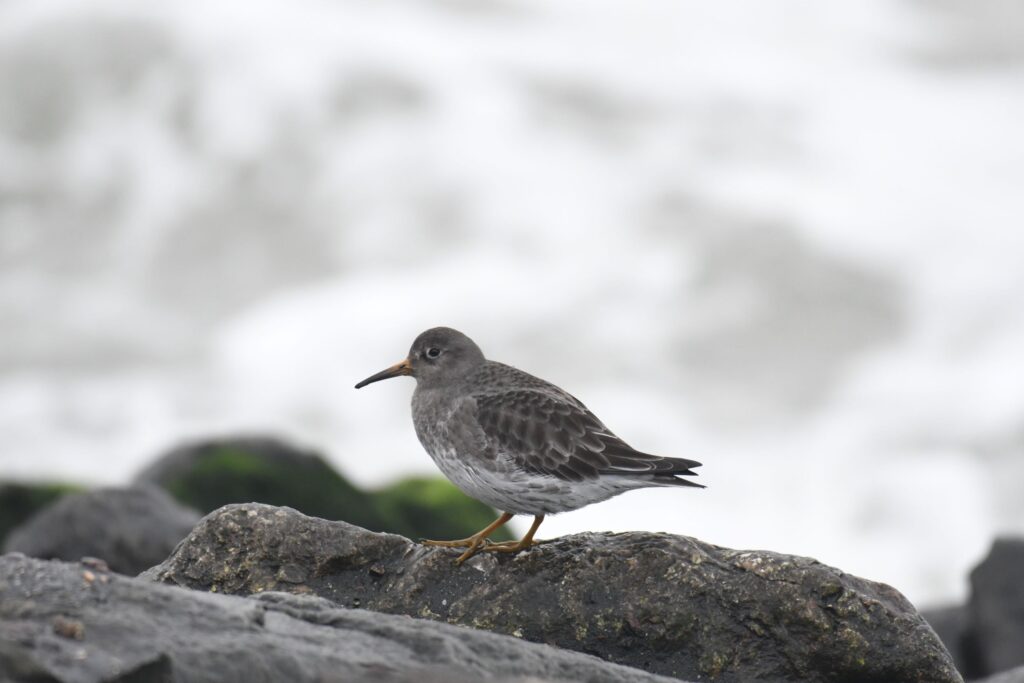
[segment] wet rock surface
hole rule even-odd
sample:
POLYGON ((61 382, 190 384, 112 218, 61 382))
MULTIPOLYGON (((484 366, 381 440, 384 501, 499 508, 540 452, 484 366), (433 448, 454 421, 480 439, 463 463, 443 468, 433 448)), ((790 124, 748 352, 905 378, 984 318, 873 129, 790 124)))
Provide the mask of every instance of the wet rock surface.
POLYGON ((513 683, 557 681, 607 681, 611 683, 652 683, 669 680, 579 654, 489 633, 410 618, 342 608, 318 597, 270 593, 251 598, 203 593, 122 576, 84 565, 34 559, 11 553, 0 558, 0 680, 80 683, 123 682, 227 683, 249 681, 380 681, 392 683, 464 682, 486 680, 513 683))
POLYGON ((517 555, 480 555, 458 568, 453 550, 421 547, 400 536, 373 533, 351 525, 307 517, 290 509, 251 504, 227 506, 207 516, 165 562, 142 575, 146 578, 202 590, 246 595, 271 591, 319 595, 336 604, 460 624, 597 655, 608 660, 687 680, 913 681, 934 682, 962 680, 938 638, 909 602, 893 588, 858 578, 806 558, 761 551, 732 551, 685 537, 646 533, 573 535, 549 542, 517 555))
POLYGON ((3 546, 4 552, 21 552, 32 557, 76 561, 83 557, 101 558, 113 571, 133 575, 165 559, 201 518, 198 513, 177 503, 164 492, 154 487, 138 486, 127 488, 107 488, 67 495, 39 512, 9 534, 3 546))

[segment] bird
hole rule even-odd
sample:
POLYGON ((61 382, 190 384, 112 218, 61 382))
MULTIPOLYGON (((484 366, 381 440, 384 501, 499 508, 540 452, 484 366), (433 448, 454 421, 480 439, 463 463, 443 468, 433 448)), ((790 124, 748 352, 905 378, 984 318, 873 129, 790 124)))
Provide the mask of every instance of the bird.
POLYGON ((494 522, 467 538, 455 540, 422 540, 424 545, 466 549, 455 561, 460 565, 480 551, 517 553, 539 543, 533 539, 545 516, 578 509, 634 489, 653 487, 705 487, 688 479, 702 463, 688 459, 659 456, 637 451, 616 435, 577 398, 555 385, 512 366, 486 359, 478 345, 466 335, 450 327, 435 327, 418 334, 405 359, 355 384, 356 389, 393 377, 412 376, 417 382, 412 398, 412 416, 417 438, 443 474, 465 494, 502 512, 494 522), (534 519, 527 533, 520 540, 494 543, 487 538, 516 515, 532 515, 534 519))

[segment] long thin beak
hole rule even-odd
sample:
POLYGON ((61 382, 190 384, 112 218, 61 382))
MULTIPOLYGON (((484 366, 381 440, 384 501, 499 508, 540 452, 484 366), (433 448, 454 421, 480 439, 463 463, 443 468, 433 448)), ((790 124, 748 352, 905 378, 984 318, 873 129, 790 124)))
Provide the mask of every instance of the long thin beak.
POLYGON ((412 374, 412 368, 409 360, 406 359, 388 368, 365 379, 355 385, 355 389, 359 389, 369 384, 386 379, 399 376, 412 374))

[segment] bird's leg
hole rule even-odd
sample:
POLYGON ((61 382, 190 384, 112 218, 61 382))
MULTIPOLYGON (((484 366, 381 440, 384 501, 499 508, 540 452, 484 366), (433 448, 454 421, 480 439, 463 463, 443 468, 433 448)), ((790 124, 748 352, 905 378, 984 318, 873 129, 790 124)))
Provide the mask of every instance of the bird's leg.
POLYGON ((517 552, 528 548, 538 543, 532 539, 538 528, 544 519, 544 515, 537 515, 528 531, 520 541, 511 541, 491 544, 481 549, 486 552, 517 552))
POLYGON ((514 516, 508 513, 503 513, 496 520, 482 530, 471 536, 463 539, 448 541, 424 540, 421 541, 424 545, 446 547, 468 547, 467 551, 456 561, 460 564, 474 554, 480 546, 486 542, 487 537, 510 520, 514 516))

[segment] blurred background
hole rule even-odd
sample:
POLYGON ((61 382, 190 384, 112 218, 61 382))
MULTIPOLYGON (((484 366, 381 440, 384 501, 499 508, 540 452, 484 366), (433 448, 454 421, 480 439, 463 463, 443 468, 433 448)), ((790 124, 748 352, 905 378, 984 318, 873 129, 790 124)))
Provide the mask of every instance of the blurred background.
POLYGON ((352 0, 243 3, 7 0, 0 3, 0 480, 125 484, 164 450, 190 437, 266 432, 321 451, 352 482, 371 487, 437 471, 416 440, 409 415, 412 380, 395 380, 355 392, 353 383, 403 358, 417 332, 442 323, 469 333, 489 355, 567 387, 638 449, 701 460, 704 491, 644 490, 546 521, 542 537, 586 530, 658 530, 691 535, 720 545, 803 554, 897 587, 919 605, 963 599, 966 575, 999 532, 1024 532, 1024 10, 1017 0, 911 0, 851 3, 540 0, 352 0))

